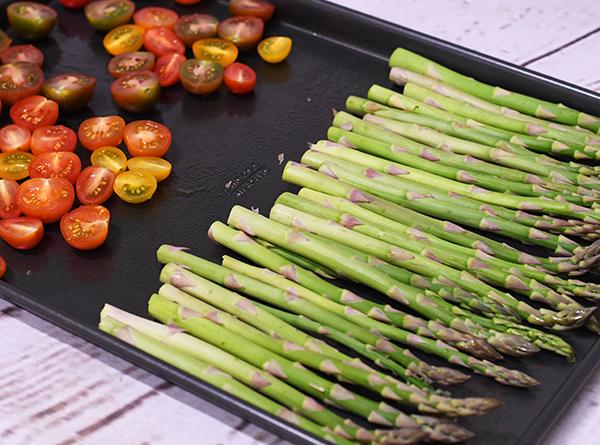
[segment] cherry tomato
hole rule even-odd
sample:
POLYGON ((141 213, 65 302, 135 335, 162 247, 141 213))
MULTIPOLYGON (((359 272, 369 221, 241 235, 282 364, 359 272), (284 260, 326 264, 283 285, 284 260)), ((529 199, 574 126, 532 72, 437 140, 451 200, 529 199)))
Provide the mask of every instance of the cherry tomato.
POLYGON ((159 57, 163 55, 172 53, 185 54, 185 47, 182 42, 171 29, 164 27, 155 27, 147 31, 144 36, 143 43, 146 49, 159 57))
POLYGON ((108 69, 111 75, 115 78, 119 78, 132 72, 145 71, 150 71, 154 70, 155 62, 155 55, 146 51, 136 51, 134 52, 129 52, 118 55, 111 59, 108 65, 108 69))
POLYGON ((134 204, 144 202, 151 199, 157 188, 157 180, 153 175, 145 171, 136 170, 124 172, 118 175, 114 183, 114 190, 116 193, 123 201, 134 204))
POLYGON ((40 3, 28 1, 11 3, 6 9, 9 23, 15 34, 20 38, 30 40, 45 38, 53 29, 57 23, 58 19, 56 11, 52 8, 46 5, 40 3))
POLYGON ((30 44, 25 45, 15 45, 0 52, 0 59, 3 64, 22 62, 27 62, 41 67, 43 65, 44 59, 43 53, 36 47, 30 44))
POLYGON ((0 52, 10 47, 12 42, 12 40, 5 32, 0 29, 0 52))
POLYGON ((103 47, 112 55, 116 55, 139 50, 142 46, 144 42, 144 37, 145 29, 137 25, 126 24, 113 29, 103 38, 103 47))
POLYGON ((4 276, 6 272, 7 268, 6 262, 2 256, 0 256, 0 278, 1 280, 4 276))
POLYGON ((221 22, 218 27, 218 36, 233 43, 242 51, 253 49, 262 37, 264 30, 264 23, 261 19, 251 16, 235 16, 227 19, 221 22))
POLYGON ((114 116, 94 117, 84 120, 80 125, 78 131, 79 142, 88 150, 93 151, 98 148, 106 146, 117 146, 122 142, 125 125, 124 119, 119 116, 113 115, 114 116))
POLYGON ((67 127, 60 125, 55 125, 51 126, 46 126, 35 129, 31 138, 31 152, 36 156, 50 152, 71 152, 75 151, 77 142, 77 137, 74 131, 67 127))
POLYGON ((256 75, 253 69, 244 64, 237 62, 227 67, 224 71, 224 82, 227 88, 234 94, 246 94, 252 91, 256 84, 256 75))
POLYGON ((78 200, 85 205, 97 205, 106 202, 111 196, 113 192, 113 186, 116 176, 114 172, 106 168, 94 166, 91 166, 84 169, 81 173, 76 182, 76 192, 78 200))
POLYGON ((18 206, 22 213, 26 216, 40 219, 44 223, 51 223, 58 220, 71 209, 74 201, 74 190, 72 184, 67 180, 63 178, 54 177, 52 178, 38 178, 30 179, 21 184, 17 192, 17 200, 18 206))
POLYGON ((123 151, 116 147, 109 147, 104 147, 94 150, 91 156, 91 162, 93 166, 106 168, 117 174, 127 170, 127 156, 123 151))
POLYGON ((161 87, 165 87, 173 85, 179 81, 179 69, 186 59, 184 55, 174 53, 166 54, 160 57, 157 62, 155 72, 159 77, 159 82, 161 87))
POLYGON ((172 164, 168 161, 162 158, 146 156, 131 157, 127 162, 127 168, 132 171, 143 171, 149 173, 156 178, 158 182, 165 180, 170 174, 172 170, 172 164))
POLYGON ((27 127, 30 131, 39 127, 44 126, 53 125, 58 118, 58 103, 39 95, 35 95, 17 101, 10 109, 10 116, 14 123, 27 127))
POLYGON ((19 62, 11 64, 5 64, 0 66, 0 102, 10 105, 23 98, 38 94, 42 91, 42 84, 44 81, 44 75, 40 67, 27 62, 19 62))
POLYGON ((235 16, 253 16, 261 19, 265 22, 270 20, 275 10, 275 6, 269 2, 264 0, 230 0, 228 7, 230 13, 235 16))
POLYGON ((185 15, 180 17, 173 27, 175 33, 186 46, 191 46, 198 40, 204 38, 212 37, 217 35, 217 29, 219 21, 216 17, 206 14, 192 14, 190 15, 185 15))
POLYGON ((8 153, 18 151, 30 151, 31 133, 25 126, 11 124, 0 128, 0 150, 5 153, 8 153))
POLYGON ((280 63, 288 57, 292 48, 292 40, 288 37, 276 36, 278 37, 269 37, 260 42, 258 46, 258 52, 261 58, 267 62, 272 63, 280 63))
POLYGON ((88 104, 92 97, 96 83, 96 79, 94 77, 78 73, 67 73, 54 76, 46 80, 43 85, 42 91, 44 96, 58 103, 61 111, 69 112, 79 110, 83 108, 88 104))
POLYGON ((125 24, 129 22, 135 10, 135 4, 129 0, 98 0, 90 3, 86 6, 84 11, 87 19, 91 26, 100 31, 108 31, 112 29, 125 24))
POLYGON ((116 80, 112 83, 110 88, 113 99, 120 108, 133 113, 142 113, 147 112, 154 108, 160 97, 160 87, 158 75, 150 71, 140 71, 131 73, 116 80))
POLYGON ((0 178, 5 179, 20 180, 25 178, 29 175, 28 170, 30 164, 34 158, 32 154, 24 152, 18 151, 16 152, 0 154, 0 178))
POLYGON ((13 248, 21 250, 28 250, 34 248, 42 239, 44 235, 44 229, 42 221, 38 218, 26 217, 14 217, 16 218, 5 219, 0 221, 0 237, 13 248))
POLYGON ((225 68, 234 62, 238 56, 238 48, 232 43, 226 40, 218 38, 207 38, 205 39, 201 39, 195 42, 192 47, 192 50, 196 59, 203 60, 213 61, 218 63, 225 68))
POLYGON ((174 11, 166 8, 153 6, 155 7, 145 7, 135 12, 133 16, 134 23, 142 27, 147 30, 156 27, 161 27, 172 28, 178 19, 178 14, 174 11))
POLYGON ((81 171, 81 161, 75 153, 69 152, 48 152, 40 155, 33 160, 29 167, 29 176, 32 178, 48 178, 57 177, 66 179, 72 184, 74 184, 81 171))
POLYGON ((16 195, 19 185, 15 180, 5 179, 0 179, 0 218, 5 219, 18 217, 21 212, 17 205, 16 195))
POLYGON ((199 3, 202 0, 175 0, 176 3, 184 5, 190 5, 199 3))
POLYGON ((220 86, 223 81, 223 67, 216 62, 205 60, 189 59, 180 66, 180 80, 184 88, 189 92, 194 94, 205 95, 215 91, 220 86))
POLYGON ((63 6, 67 8, 74 9, 80 9, 84 8, 87 4, 89 4, 91 0, 59 0, 59 3, 63 6))
POLYGON ((171 146, 172 138, 170 130, 165 126, 157 122, 149 120, 140 120, 129 123, 126 127, 124 134, 124 140, 128 150, 133 157, 138 156, 146 156, 161 157, 165 155, 171 146))
POLYGON ((96 248, 104 243, 108 235, 109 230, 110 212, 104 207, 99 205, 89 206, 82 206, 62 216, 60 224, 60 229, 64 239, 71 247, 80 250, 91 250, 96 248))

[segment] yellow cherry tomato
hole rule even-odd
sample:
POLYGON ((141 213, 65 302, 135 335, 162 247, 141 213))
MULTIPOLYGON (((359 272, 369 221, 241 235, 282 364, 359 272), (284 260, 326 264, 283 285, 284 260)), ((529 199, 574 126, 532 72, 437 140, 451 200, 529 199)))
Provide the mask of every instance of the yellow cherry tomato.
POLYGON ((0 178, 3 179, 21 180, 29 176, 29 166, 35 157, 30 153, 17 151, 17 152, 4 153, 0 154, 0 178))
POLYGON ((154 176, 159 183, 169 176, 172 170, 172 164, 168 161, 162 158, 146 156, 140 156, 138 157, 133 157, 127 161, 127 166, 130 171, 142 171, 147 172, 154 176))
POLYGON ((144 171, 126 171, 117 176, 114 183, 114 190, 116 193, 123 201, 134 204, 143 202, 151 199, 157 188, 157 179, 151 174, 144 171))
POLYGON ((127 156, 122 150, 116 147, 109 146, 105 147, 102 147, 92 152, 91 159, 92 166, 107 168, 117 174, 127 170, 127 156))
POLYGON ((290 37, 277 36, 267 38, 261 41, 258 46, 258 52, 261 58, 267 62, 272 63, 280 63, 288 57, 292 48, 292 41, 290 37))
POLYGON ((145 30, 141 26, 128 24, 117 27, 111 31, 103 38, 103 44, 106 50, 111 54, 116 56, 125 53, 139 50, 143 44, 143 38, 145 30))
POLYGON ((191 49, 196 59, 213 61, 218 63, 224 68, 232 64, 238 58, 238 49, 232 42, 219 38, 206 38, 195 41, 191 49))

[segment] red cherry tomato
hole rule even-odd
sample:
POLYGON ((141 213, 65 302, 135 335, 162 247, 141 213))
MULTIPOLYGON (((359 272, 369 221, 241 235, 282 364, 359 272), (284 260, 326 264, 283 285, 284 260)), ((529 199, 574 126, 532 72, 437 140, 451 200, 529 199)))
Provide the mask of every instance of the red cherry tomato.
POLYGON ((10 64, 5 64, 0 66, 0 100, 7 105, 11 105, 20 99, 41 93, 42 85, 44 81, 44 75, 40 67, 27 62, 17 62, 10 64))
POLYGON ((41 127, 34 130, 31 139, 31 151, 36 156, 49 152, 71 152, 75 151, 77 142, 77 137, 74 131, 69 128, 62 125, 54 125, 41 127))
POLYGON ((190 5, 199 3, 199 2, 203 0, 175 0, 176 3, 184 5, 190 5))
POLYGON ((80 125, 78 131, 79 142, 87 149, 91 151, 104 146, 117 146, 123 141, 123 133, 125 126, 125 120, 119 116, 115 116, 95 117, 84 120, 80 125))
POLYGON ((15 124, 11 124, 0 128, 0 151, 7 153, 18 151, 30 151, 31 133, 26 127, 15 124))
POLYGON ((24 45, 16 45, 8 48, 0 52, 0 61, 4 64, 9 64, 19 62, 27 62, 41 67, 43 65, 44 59, 43 53, 36 47, 30 44, 24 45))
POLYGON ((133 157, 142 156, 163 157, 167 152, 171 146, 172 138, 170 130, 162 124, 149 120, 138 120, 130 123, 126 126, 124 136, 125 143, 129 152, 133 157))
POLYGON ((59 0, 59 3, 63 6, 67 8, 74 9, 80 9, 84 8, 87 4, 91 2, 93 0, 59 0))
POLYGON ((167 54, 172 53, 185 54, 185 47, 183 43, 170 28, 163 27, 156 27, 148 30, 144 35, 144 47, 158 57, 167 54))
POLYGON ((216 17, 206 14, 189 14, 180 17, 172 29, 178 37, 182 40, 184 44, 191 47, 197 40, 204 38, 213 37, 217 35, 217 29, 219 21, 216 17))
POLYGON ((70 210, 73 204, 75 192, 72 185, 67 179, 54 177, 56 178, 38 178, 30 179, 22 183, 17 192, 17 199, 18 207, 24 215, 39 219, 44 223, 51 223, 60 219, 64 214, 70 210))
POLYGON ((13 248, 21 250, 29 250, 36 246, 42 239, 44 235, 44 229, 42 221, 40 219, 29 217, 18 217, 14 218, 6 219, 0 221, 0 237, 13 248))
POLYGON ((17 205, 16 195, 19 185, 16 181, 8 179, 0 179, 0 218, 5 219, 18 217, 21 212, 17 205))
POLYGON ((252 91, 256 84, 256 75, 253 69, 242 63, 238 63, 236 62, 224 69, 224 82, 227 88, 234 94, 246 94, 252 91))
POLYGON ((178 15, 175 11, 165 8, 152 6, 150 7, 145 7, 135 12, 133 18, 134 23, 147 30, 156 27, 161 27, 172 28, 178 19, 178 15))
POLYGON ((109 230, 110 212, 105 207, 98 205, 92 206, 82 206, 66 214, 61 218, 60 229, 64 239, 71 247, 81 250, 91 250, 96 248, 104 243, 108 235, 109 230))
POLYGON ((218 33, 220 37, 233 43, 242 51, 248 50, 254 48, 261 39, 264 31, 264 23, 261 19, 251 16, 235 16, 227 19, 221 22, 218 27, 218 33))
POLYGON ((45 178, 58 177, 66 179, 72 184, 74 184, 81 171, 81 161, 75 153, 69 152, 48 152, 40 155, 35 158, 29 166, 29 176, 32 178, 45 178))
POLYGON ((27 127, 31 131, 43 126, 53 125, 58 118, 58 103, 48 99, 43 96, 35 95, 17 101, 10 109, 10 116, 14 123, 27 127))
POLYGON ((6 272, 7 268, 6 262, 2 256, 0 256, 0 278, 1 280, 4 276, 6 272))
POLYGON ((237 16, 252 16, 257 17, 266 22, 270 20, 275 10, 275 6, 269 2, 264 0, 230 0, 229 5, 229 10, 232 15, 237 16))
POLYGON ((84 169, 79 176, 76 182, 76 192, 78 200, 85 205, 97 205, 106 202, 111 196, 113 192, 113 186, 116 176, 116 174, 110 170, 102 167, 91 166, 84 169))
POLYGON ((170 54, 166 54, 160 57, 156 63, 155 72, 159 77, 159 82, 161 87, 165 87, 173 85, 179 81, 179 69, 186 59, 184 55, 174 53, 170 54))

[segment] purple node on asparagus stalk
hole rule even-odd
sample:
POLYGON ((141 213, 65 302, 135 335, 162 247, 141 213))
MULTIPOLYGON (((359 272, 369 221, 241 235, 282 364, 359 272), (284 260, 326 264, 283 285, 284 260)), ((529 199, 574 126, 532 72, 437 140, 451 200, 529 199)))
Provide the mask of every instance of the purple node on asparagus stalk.
POLYGON ((377 412, 370 412, 367 418, 368 421, 372 423, 390 427, 394 425, 393 424, 380 414, 377 412))
POLYGON ((445 143, 443 143, 437 148, 445 152, 452 152, 452 151, 449 146, 445 143))
POLYGON ((406 170, 398 167, 394 165, 391 165, 386 168, 387 173, 393 176, 404 175, 409 174, 409 171, 406 170))
POLYGON ((530 210, 537 211, 542 210, 542 207, 536 204, 530 202, 524 201, 525 202, 521 202, 518 206, 519 209, 524 210, 530 210))
POLYGON ((363 298, 352 292, 348 290, 344 289, 341 294, 341 299, 342 303, 346 304, 350 304, 357 303, 365 301, 363 298))
POLYGON ((187 288, 191 288, 195 286, 195 283, 193 282, 182 268, 178 267, 172 274, 170 278, 170 283, 176 287, 182 289, 187 288))
POLYGON ((368 178, 377 178, 383 176, 379 172, 373 169, 369 168, 367 168, 364 172, 364 176, 365 176, 368 178))
POLYGON ((224 278, 224 282, 225 286, 231 289, 240 289, 244 287, 242 283, 238 280, 234 274, 229 274, 224 278))
POLYGON ((434 99, 430 97, 427 97, 424 101, 425 104, 441 110, 445 110, 445 108, 434 99))
POLYGON ((486 204, 481 204, 483 205, 479 206, 479 209, 485 213, 491 216, 498 216, 498 214, 496 212, 490 205, 486 204))
POLYGON ((239 217, 237 220, 236 225, 239 229, 248 234, 253 236, 256 235, 256 234, 251 225, 248 224, 244 217, 239 217))
POLYGON ((279 273, 285 277, 292 281, 297 281, 298 279, 298 275, 297 270, 295 266, 291 264, 286 264, 288 265, 283 266, 279 269, 279 273))
POLYGON ((220 313, 218 310, 212 310, 203 314, 204 318, 205 318, 211 321, 216 324, 220 324, 219 325, 223 324, 223 321, 221 320, 220 313))
POLYGON ((201 318, 202 316, 197 312, 193 310, 186 307, 182 307, 179 312, 179 314, 182 320, 185 320, 193 318, 201 318))
POLYGON ((474 258, 469 261, 469 268, 478 270, 489 269, 489 265, 475 258, 474 258))
POLYGON ((278 411, 277 415, 281 418, 292 424, 297 425, 299 424, 299 416, 288 409, 284 408, 282 408, 278 411))
POLYGON ((348 147, 355 148, 357 147, 351 142, 350 142, 346 136, 342 136, 339 141, 339 143, 348 147))
POLYGON ((485 218, 483 218, 480 222, 479 226, 482 230, 495 231, 501 231, 501 227, 497 225, 497 224, 485 218))
POLYGON ((250 384, 254 389, 261 389, 271 385, 271 382, 266 378, 258 371, 255 371, 252 375, 251 377, 250 384))
POLYGON ((118 329, 116 333, 116 337, 125 342, 131 344, 135 345, 135 340, 132 334, 131 328, 127 326, 123 326, 122 328, 118 329))
POLYGON ((311 397, 306 397, 302 405, 303 408, 309 411, 315 411, 315 412, 324 410, 324 407, 311 397))
POLYGON ((244 243, 255 243, 255 241, 244 232, 241 232, 241 231, 234 237, 234 241, 244 243))
POLYGON ((327 359, 320 363, 319 368, 321 371, 327 374, 340 374, 341 372, 335 365, 331 360, 327 359))
POLYGON ((494 87, 493 92, 493 97, 496 98, 502 97, 506 97, 511 95, 511 92, 507 90, 500 87, 494 87))
POLYGON ((491 192, 483 188, 476 186, 470 186, 471 191, 475 193, 489 193, 491 192))
POLYGON ((307 230, 307 229, 306 225, 302 222, 301 218, 299 218, 295 216, 294 215, 291 219, 291 226, 302 230, 307 230))
POLYGON ((396 349, 394 345, 389 341, 383 338, 379 338, 381 339, 378 339, 375 345, 376 349, 382 352, 389 353, 393 353, 396 349))
POLYGON ((236 301, 235 306, 240 309, 255 316, 257 313, 257 309, 255 305, 249 300, 243 297, 241 297, 236 301))
POLYGON ((441 263, 440 259, 429 249, 425 249, 422 253, 425 257, 430 259, 436 262, 441 263))
POLYGON ((380 321, 388 323, 391 321, 384 311, 377 307, 373 307, 373 308, 369 310, 368 315, 370 317, 379 321, 380 321))
POLYGON ((550 236, 546 233, 537 229, 533 228, 532 227, 529 231, 529 237, 530 239, 541 240, 548 239, 550 236))
POLYGON ((342 225, 347 228, 352 228, 363 224, 359 219, 352 215, 346 214, 345 214, 341 217, 340 221, 342 225))
POLYGON ((475 178, 470 174, 466 171, 460 170, 457 174, 457 180, 461 182, 469 183, 473 183, 476 182, 476 178, 475 178))
POLYGON ((403 261, 415 259, 415 256, 411 254, 407 251, 403 249, 401 249, 397 247, 392 247, 389 252, 390 256, 395 260, 403 261))
POLYGON ((408 191, 406 194, 406 197, 410 200, 415 200, 427 198, 432 196, 428 195, 427 195, 412 191, 408 191))
POLYGON ((270 360, 263 366, 264 370, 268 372, 272 375, 281 379, 286 380, 288 377, 284 371, 283 370, 280 364, 274 359, 273 359, 271 360, 270 360))
POLYGON ((325 163, 324 165, 323 163, 319 169, 320 172, 334 179, 339 179, 339 178, 332 169, 328 163, 325 163))
POLYGON ((286 301, 289 302, 301 299, 301 298, 298 294, 296 289, 292 287, 291 287, 286 290, 285 289, 284 296, 286 301))
POLYGON ((358 189, 353 189, 350 193, 348 197, 349 200, 354 203, 367 203, 372 202, 372 199, 367 194, 362 191, 358 189))
POLYGON ((423 232, 420 230, 416 228, 408 228, 407 232, 413 239, 420 240, 427 240, 429 239, 427 235, 423 232))
POLYGON ((408 152, 408 149, 405 149, 407 148, 396 145, 392 145, 391 149, 392 149, 393 152, 401 153, 405 153, 408 152))
POLYGON ((308 242, 309 240, 306 236, 302 234, 302 233, 295 230, 291 230, 288 235, 287 238, 287 242, 291 244, 295 243, 304 242, 308 242))
POLYGON ((288 341, 285 341, 283 344, 283 349, 286 351, 297 351, 304 350, 306 349, 296 343, 288 341))
POLYGON ((407 71, 399 67, 394 67, 390 70, 390 74, 389 76, 392 81, 400 85, 402 85, 408 82, 409 82, 407 71))
POLYGON ((492 249, 484 242, 480 240, 474 241, 473 248, 483 252, 491 256, 493 256, 494 253, 492 249))
POLYGON ((530 290, 529 286, 528 286, 520 279, 515 275, 511 275, 507 278, 506 282, 506 286, 508 289, 515 290, 519 290, 526 291, 530 290))
POLYGON ((392 287, 389 293, 390 298, 391 298, 399 302, 404 305, 408 306, 409 302, 405 295, 398 287, 394 286, 395 287, 392 287))
POLYGON ((478 159, 470 155, 465 155, 463 159, 468 164, 475 164, 480 163, 482 162, 478 159))
POLYGON ((444 231, 451 233, 464 233, 467 231, 466 230, 456 224, 455 224, 451 222, 448 221, 444 222, 444 231))
POLYGON ((353 126, 352 122, 347 122, 343 124, 342 124, 340 128, 347 131, 352 131, 353 127, 353 126))

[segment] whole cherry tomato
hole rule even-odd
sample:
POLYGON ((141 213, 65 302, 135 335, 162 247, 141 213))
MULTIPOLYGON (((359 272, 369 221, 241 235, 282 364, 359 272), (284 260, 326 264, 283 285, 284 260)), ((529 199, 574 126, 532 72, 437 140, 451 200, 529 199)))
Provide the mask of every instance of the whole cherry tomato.
POLYGON ((71 152, 75 151, 77 142, 77 137, 74 131, 71 129, 62 125, 54 125, 50 126, 46 126, 35 129, 31 137, 31 151, 36 156, 49 152, 71 152))
POLYGON ((256 84, 256 75, 253 69, 244 64, 235 62, 224 70, 224 82, 226 86, 232 93, 241 95, 246 94, 252 91, 256 84))
POLYGON ((51 223, 57 221, 67 212, 71 209, 74 201, 74 190, 72 184, 67 180, 63 178, 54 177, 52 178, 38 178, 30 179, 22 183, 17 192, 17 204, 22 213, 27 216, 40 219, 44 223, 51 223))
POLYGON ((91 250, 96 248, 103 244, 108 236, 109 230, 110 212, 105 207, 98 205, 90 206, 84 205, 62 216, 60 224, 60 229, 65 241, 72 247, 79 250, 91 250))
POLYGON ((25 127, 32 131, 39 127, 53 125, 58 118, 59 109, 57 103, 42 96, 34 95, 17 101, 10 109, 10 116, 14 123, 25 127))
POLYGON ((110 146, 117 146, 122 142, 125 125, 124 119, 119 116, 113 115, 114 116, 94 117, 84 120, 80 125, 78 131, 78 136, 81 144, 87 149, 91 151, 101 147, 110 146))

